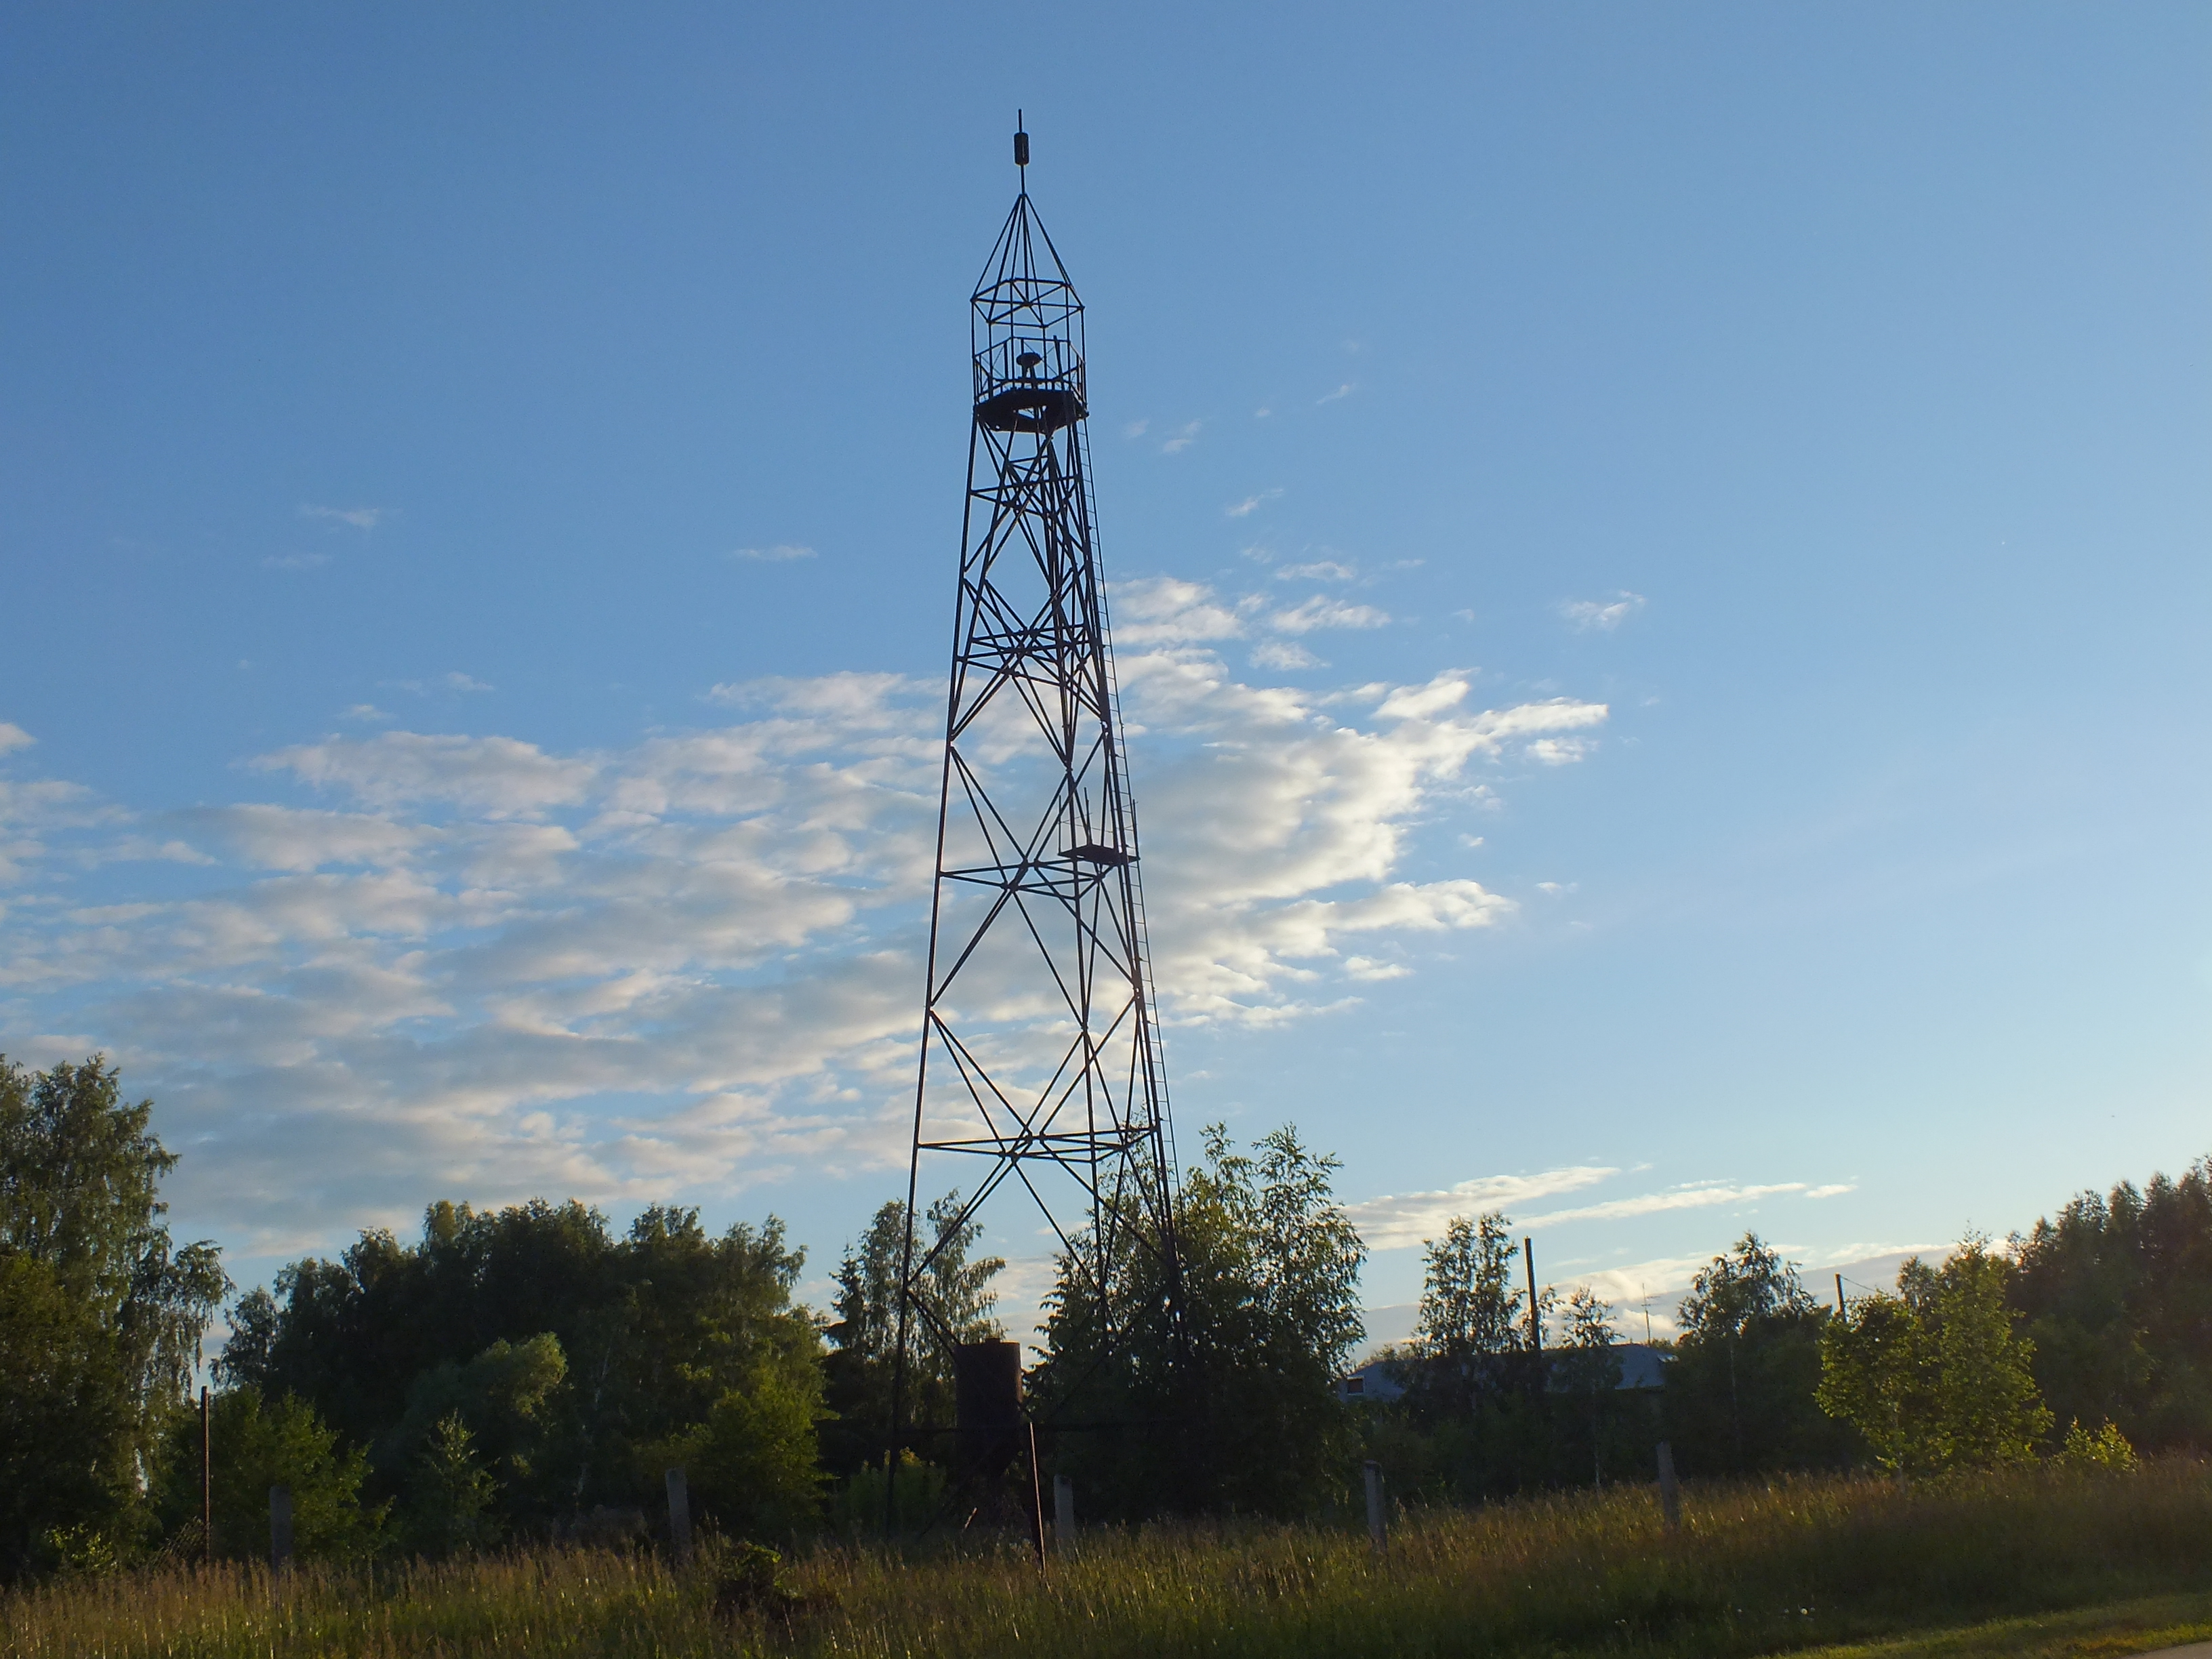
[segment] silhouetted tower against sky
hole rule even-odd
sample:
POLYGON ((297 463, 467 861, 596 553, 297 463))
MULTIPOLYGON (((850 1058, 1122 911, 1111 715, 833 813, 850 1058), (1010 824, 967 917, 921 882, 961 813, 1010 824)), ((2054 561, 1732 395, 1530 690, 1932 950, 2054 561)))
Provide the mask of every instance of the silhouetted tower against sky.
MULTIPOLYGON (((945 739, 927 988, 908 1189, 908 1217, 932 1191, 959 1186, 964 1220, 1012 1187, 1048 1245, 1073 1254, 1103 1310, 1109 1272, 1121 1276, 1117 1306, 1173 1298, 1176 1285, 1171 1135, 1150 981, 1134 809, 1127 787, 1117 696, 1090 492, 1083 307, 1026 193, 1027 137, 1016 135, 1024 184, 973 296, 973 420, 945 739)), ((899 1303, 900 1370, 933 1314, 921 1294, 938 1237, 908 1235, 899 1303)))

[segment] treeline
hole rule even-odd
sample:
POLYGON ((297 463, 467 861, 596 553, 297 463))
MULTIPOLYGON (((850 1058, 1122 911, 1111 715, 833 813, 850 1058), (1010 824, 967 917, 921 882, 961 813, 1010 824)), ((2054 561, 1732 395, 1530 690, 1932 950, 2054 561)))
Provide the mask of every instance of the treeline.
MULTIPOLYGON (((643 1538, 659 1510, 662 1470, 684 1467, 696 1516, 727 1534, 762 1540, 879 1528, 904 1206, 887 1203, 838 1262, 828 1310, 793 1300, 805 1259, 775 1218, 709 1235, 690 1208, 653 1206, 623 1231, 582 1204, 433 1205, 411 1243, 373 1230, 337 1259, 306 1258, 234 1302, 208 1419, 214 1534, 202 1533, 202 1416, 188 1384, 200 1341, 231 1291, 213 1245, 173 1243, 157 1189, 174 1161, 100 1060, 35 1074, 0 1060, 0 1575, 100 1565, 153 1552, 254 1556, 268 1549, 268 1488, 292 1489, 295 1547, 302 1555, 439 1554, 541 1537, 643 1538)), ((1941 1267, 1909 1263, 1894 1296, 1858 1298, 1844 1318, 1753 1235, 1696 1276, 1657 1390, 1625 1389, 1613 1311, 1586 1291, 1541 1297, 1537 1349, 1508 1217, 1465 1217, 1428 1243, 1417 1334, 1389 1358, 1401 1398, 1347 1407, 1334 1386, 1362 1340, 1358 1289, 1366 1251, 1333 1191, 1338 1165, 1284 1128, 1242 1150, 1215 1128, 1179 1194, 1180 1318, 1129 1310, 1130 1339, 1103 1353, 1096 1303, 1061 1262, 1030 1392, 1082 1431, 1045 1435, 1044 1473, 1071 1474, 1090 1519, 1201 1511, 1310 1516, 1352 1502, 1360 1461, 1376 1459, 1401 1497, 1462 1504, 1564 1485, 1649 1478, 1660 1439, 1691 1479, 1874 1463, 1912 1472, 2057 1454, 2123 1462, 2129 1450, 2212 1449, 2212 1167, 2081 1199, 2000 1249, 1972 1239, 1941 1267)), ((927 1429, 952 1420, 951 1357, 927 1332, 962 1342, 998 1335, 993 1259, 949 1194, 917 1218, 933 1255, 909 1387, 908 1419, 927 1429)), ((900 1464, 902 1518, 918 1527, 943 1503, 951 1444, 921 1433, 900 1464)))

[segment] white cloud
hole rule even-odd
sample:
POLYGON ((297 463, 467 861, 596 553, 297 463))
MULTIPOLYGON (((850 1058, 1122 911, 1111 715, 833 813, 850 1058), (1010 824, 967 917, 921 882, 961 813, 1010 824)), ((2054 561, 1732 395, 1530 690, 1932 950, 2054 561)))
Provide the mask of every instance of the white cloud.
POLYGON ((1190 645, 1242 635, 1245 627, 1238 609, 1224 605, 1204 585, 1168 576, 1115 584, 1109 599, 1116 647, 1190 645))
POLYGON ((1595 740, 1584 738, 1541 738, 1528 744, 1524 751, 1529 758, 1547 766, 1562 766, 1576 763, 1585 758, 1596 747, 1595 740))
MULTIPOLYGON (((459 671, 450 671, 429 679, 410 679, 380 682, 384 686, 420 696, 436 691, 466 693, 489 693, 496 688, 459 671)), ((356 705, 355 708, 367 708, 371 705, 356 705)))
POLYGON ((343 712, 342 718, 361 723, 380 723, 390 720, 392 716, 371 703, 357 703, 349 706, 343 712))
POLYGON ((1561 603, 1560 614, 1579 630, 1613 631, 1630 616, 1647 604, 1644 597, 1623 590, 1609 601, 1574 600, 1561 603))
MULTIPOLYGON (((440 1192, 495 1202, 543 1192, 606 1201, 731 1193, 799 1168, 826 1175, 881 1167, 902 1153, 935 818, 942 685, 858 673, 725 684, 709 694, 728 722, 592 752, 558 752, 515 737, 359 731, 282 747, 247 764, 260 799, 134 818, 68 782, 0 780, 0 878, 19 884, 0 920, 1 1036, 69 1030, 111 1050, 161 1103, 165 1136, 200 1149, 179 1171, 177 1199, 270 1251, 325 1246, 362 1224, 404 1221, 440 1192), (185 895, 131 873, 122 857, 207 859, 185 895)), ((1340 695, 1239 680, 1215 652, 1257 612, 1201 585, 1166 579, 1118 585, 1113 595, 1133 777, 1145 813, 1146 893, 1164 1016, 1173 1024, 1267 1027, 1311 1016, 1419 968, 1420 943, 1495 925, 1513 904, 1471 879, 1419 879, 1407 858, 1419 826, 1458 811, 1517 744, 1601 725, 1604 706, 1569 701, 1474 709, 1465 672, 1340 695)))
POLYGON ((1618 1267, 1543 1276, 1543 1283, 1563 1293, 1585 1285, 1613 1308, 1615 1329, 1627 1340, 1669 1340, 1679 1334, 1678 1304, 1697 1273, 1711 1263, 1711 1255, 1656 1258, 1618 1267))
POLYGON ((1316 400, 1317 405, 1328 404, 1350 396, 1357 389, 1352 383, 1345 383, 1316 400))
POLYGON ((1273 613, 1267 619, 1267 626, 1279 631, 1300 635, 1323 629, 1374 629, 1387 625, 1391 619, 1387 613, 1373 606, 1351 604, 1322 596, 1313 596, 1291 610, 1273 613))
POLYGON ((1123 429, 1123 436, 1129 441, 1142 437, 1149 428, 1149 421, 1146 419, 1139 419, 1127 423, 1123 429))
POLYGON ((1346 1206, 1347 1213, 1371 1250, 1407 1248, 1441 1234, 1454 1217, 1472 1218, 1486 1211, 1513 1209, 1534 1200, 1595 1186, 1620 1173, 1617 1168, 1607 1166, 1569 1166, 1528 1176, 1494 1176, 1477 1177, 1440 1190, 1383 1196, 1346 1206))
POLYGON ((1721 1182, 1696 1182, 1628 1198, 1521 1218, 1520 1224, 1532 1228, 1568 1221, 1627 1218, 1660 1212, 1752 1203, 1769 1196, 1807 1194, 1808 1183, 1796 1182, 1754 1185, 1739 1185, 1721 1182))
POLYGON ((318 744, 294 746, 258 758, 252 763, 261 770, 287 770, 309 784, 343 790, 379 808, 434 800, 494 817, 529 815, 580 801, 599 769, 592 762, 546 756, 536 745, 502 737, 475 738, 394 732, 364 739, 331 737, 318 744))
POLYGON ((1256 645, 1250 653, 1250 660, 1258 666, 1289 671, 1309 669, 1327 665, 1304 646, 1285 641, 1267 641, 1256 645))
POLYGON ((299 510, 301 517, 342 523, 365 532, 373 529, 390 514, 390 509, 373 507, 343 508, 303 504, 299 510))
POLYGON ((1161 446, 1162 453, 1170 454, 1178 453, 1192 445, 1201 428, 1202 422, 1193 420, 1178 428, 1161 446))
POLYGON ((1307 563, 1282 567, 1274 573, 1277 580, 1313 580, 1339 581, 1353 580, 1357 574, 1352 568, 1334 561, 1319 561, 1307 563))
POLYGON ((816 550, 809 545, 785 544, 765 547, 745 547, 733 550, 729 556, 733 559, 752 562, 776 562, 810 559, 817 556, 816 550))
POLYGON ((1281 489, 1274 488, 1248 496, 1224 509, 1225 516, 1240 519, 1249 516, 1267 501, 1280 497, 1283 493, 1281 489))
MULTIPOLYGON (((1406 1249, 1439 1237, 1451 1219, 1498 1209, 1510 1213, 1514 1227, 1534 1232, 1560 1223, 1619 1220, 1669 1212, 1741 1206, 1774 1196, 1817 1197, 1850 1188, 1811 1188, 1802 1182, 1747 1185, 1719 1182, 1693 1182, 1650 1194, 1529 1214, 1522 1212, 1530 1203, 1605 1183, 1624 1172, 1610 1166, 1570 1166, 1534 1175, 1480 1176, 1443 1190, 1381 1197, 1347 1206, 1347 1212, 1371 1250, 1406 1249)), ((1647 1302, 1655 1337, 1674 1334, 1677 1302, 1711 1255, 1662 1258, 1623 1266, 1566 1273, 1542 1272, 1542 1282, 1562 1291, 1585 1285, 1616 1308, 1616 1324, 1624 1335, 1641 1339, 1647 1302)), ((1880 1247, 1852 1245, 1835 1254, 1838 1262, 1869 1255, 1880 1247)), ((1875 1257, 1893 1264, 1896 1257, 1875 1257)))
POLYGON ((1413 970, 1401 963, 1387 963, 1372 958, 1355 955, 1344 958, 1343 969, 1348 977, 1361 981, 1379 981, 1407 976, 1413 970))
POLYGON ((273 569, 302 569, 317 568, 330 562, 331 555, 320 552, 302 552, 287 555, 265 556, 261 562, 264 568, 273 569))
POLYGON ((35 744, 36 739, 21 727, 10 722, 0 721, 0 756, 21 748, 35 744))

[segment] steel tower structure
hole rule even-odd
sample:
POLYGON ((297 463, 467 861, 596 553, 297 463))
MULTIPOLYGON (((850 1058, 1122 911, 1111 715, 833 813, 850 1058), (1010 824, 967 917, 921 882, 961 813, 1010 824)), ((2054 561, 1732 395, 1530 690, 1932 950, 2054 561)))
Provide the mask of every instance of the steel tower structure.
POLYGON ((900 1290, 892 1438, 899 1440, 909 1344, 935 1316, 920 1290, 940 1244, 915 1236, 924 1158, 964 1158, 973 1167, 956 1229, 1009 1185, 1025 1188, 1098 1310, 1109 1348, 1146 1309, 1173 1314, 1179 1297, 1172 1136, 1150 976, 1135 812, 1129 793, 1090 483, 1083 306, 1026 192, 1027 133, 1016 132, 1021 187, 972 298, 973 400, 969 462, 945 730, 927 970, 900 1290))

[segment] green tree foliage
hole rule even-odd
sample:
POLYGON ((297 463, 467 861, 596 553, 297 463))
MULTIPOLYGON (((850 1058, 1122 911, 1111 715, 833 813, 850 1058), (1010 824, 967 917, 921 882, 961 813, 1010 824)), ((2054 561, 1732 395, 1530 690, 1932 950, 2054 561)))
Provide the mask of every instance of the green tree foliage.
POLYGON ((2124 1182, 2104 1195, 2085 1193, 2011 1243, 2017 1266, 2008 1292, 2035 1346, 2034 1369, 2040 1390, 2060 1421, 2114 1422, 2127 1440, 2148 1450, 2212 1451, 2212 1160, 2200 1160, 2176 1180, 2160 1174, 2142 1189, 2124 1182))
MULTIPOLYGON (((352 1557, 370 1553, 384 1542, 388 1505, 365 1506, 361 1493, 369 1468, 364 1450, 346 1445, 307 1403, 289 1395, 265 1402, 257 1390, 227 1389, 214 1395, 209 1429, 215 1553, 230 1559, 265 1559, 270 1547, 269 1493, 272 1486, 287 1485, 292 1492, 295 1553, 304 1559, 352 1557)), ((202 1513, 202 1426, 198 1409, 179 1405, 169 1416, 156 1501, 161 1521, 172 1535, 194 1535, 202 1513)))
POLYGON ((1862 1452, 1845 1425, 1822 1413, 1815 1399, 1822 1370, 1820 1338, 1830 1315, 1803 1287, 1796 1268, 1751 1231, 1697 1274, 1680 1309, 1680 1330, 1667 1373, 1665 1419, 1679 1465, 1686 1474, 1735 1474, 1795 1468, 1838 1467, 1854 1461, 1862 1452))
POLYGON ((679 1447, 734 1471, 738 1459, 710 1455, 736 1422, 784 1437, 741 1480, 695 1484, 696 1511, 737 1530, 811 1513, 823 1349, 814 1319, 790 1299, 804 1254, 787 1247, 780 1221, 708 1237, 694 1210, 656 1206, 617 1239, 599 1211, 539 1200, 493 1212, 444 1202, 429 1207, 420 1241, 404 1245, 387 1232, 368 1231, 338 1261, 302 1260, 239 1304, 221 1374, 272 1398, 290 1392, 309 1401, 349 1438, 373 1449, 369 1491, 381 1500, 417 1492, 426 1455, 458 1468, 451 1419, 466 1432, 466 1462, 492 1482, 488 1505, 472 1523, 484 1539, 544 1527, 600 1504, 657 1506, 665 1457, 679 1447), (761 1488, 759 1470, 806 1468, 807 1479, 761 1488))
POLYGON ((694 1504, 719 1519, 725 1528, 747 1539, 788 1536, 811 1525, 820 1516, 822 1488, 827 1479, 818 1462, 814 1425, 822 1411, 822 1389, 818 1372, 763 1368, 743 1385, 728 1388, 709 1407, 704 1420, 648 1449, 647 1468, 685 1467, 694 1504))
POLYGON ((1475 1218, 1452 1218, 1441 1238, 1424 1241, 1424 1281, 1414 1336, 1399 1370, 1415 1416, 1431 1420, 1471 1418, 1482 1403, 1530 1380, 1525 1361, 1530 1334, 1523 1320, 1524 1296, 1516 1285, 1522 1263, 1510 1235, 1510 1217, 1491 1211, 1475 1218))
MULTIPOLYGON (((897 1340, 898 1288, 907 1238, 907 1206, 894 1200, 879 1207, 856 1247, 849 1245, 835 1274, 834 1319, 824 1333, 835 1346, 824 1365, 828 1402, 836 1417, 823 1433, 823 1462, 833 1474, 843 1478, 882 1459, 890 1421, 893 1364, 897 1340)), ((949 1424, 953 1412, 951 1360, 945 1338, 961 1343, 1004 1337, 1005 1332, 993 1315, 997 1298, 992 1284, 1006 1266, 1002 1258, 969 1255, 981 1234, 979 1222, 961 1219, 962 1197, 957 1188, 931 1203, 915 1234, 919 1309, 912 1312, 905 1415, 908 1423, 949 1424)))
MULTIPOLYGON (((928 1528, 939 1514, 948 1485, 947 1471, 908 1450, 901 1451, 895 1492, 888 1500, 896 1505, 891 1520, 895 1532, 917 1534, 928 1528)), ((886 1479, 882 1467, 863 1467, 841 1486, 833 1499, 830 1518, 838 1535, 848 1540, 880 1538, 886 1520, 886 1479)))
POLYGON ((173 1244, 158 1187, 177 1160, 148 1129, 152 1102, 125 1103, 115 1070, 98 1057, 34 1074, 0 1057, 0 1574, 13 1576, 33 1565, 37 1540, 59 1529, 99 1535, 112 1550, 134 1543, 149 1523, 142 1476, 157 1457, 164 1424, 185 1389, 203 1334, 228 1286, 213 1243, 173 1244))
POLYGON ((2078 1468, 2094 1468, 2124 1474, 2138 1467, 2134 1448, 2115 1425, 2106 1422, 2094 1432, 2075 1423, 2069 1425, 2058 1456, 2063 1464, 2078 1468))
MULTIPOLYGON (((472 1517, 505 1494, 504 1510, 537 1515, 558 1507, 563 1493, 547 1468, 562 1464, 560 1403, 567 1373, 565 1356, 553 1334, 542 1333, 520 1344, 498 1340, 462 1365, 447 1361, 417 1375, 410 1388, 406 1413, 378 1445, 378 1461, 386 1468, 422 1469, 425 1457, 452 1462, 458 1425, 473 1466, 483 1473, 483 1504, 466 1511, 472 1517)), ((490 1541, 495 1516, 488 1521, 436 1524, 419 1531, 426 1553, 490 1541)), ((448 1512, 442 1498, 432 1508, 440 1516, 448 1512)))
POLYGON ((1623 1370, 1611 1306, 1586 1285, 1573 1291, 1565 1304, 1565 1343, 1547 1358, 1547 1388, 1556 1399, 1555 1420, 1565 1418, 1575 1432, 1561 1438, 1578 1441, 1595 1486, 1603 1486, 1610 1461, 1617 1475, 1627 1440, 1642 1437, 1623 1433, 1635 1425, 1627 1413, 1639 1411, 1644 1402, 1623 1399, 1619 1389, 1623 1370))
POLYGON ((407 1475, 404 1515, 407 1540, 416 1553, 437 1557, 496 1543, 502 1528, 493 1507, 500 1493, 500 1483, 486 1467, 462 1414, 456 1409, 436 1421, 407 1475))
MULTIPOLYGON (((1656 1432, 1650 1401, 1618 1391, 1623 1371, 1610 1307, 1585 1287, 1566 1301, 1563 1344, 1537 1353, 1522 1290, 1523 1261, 1504 1212, 1449 1220, 1442 1237, 1424 1242, 1425 1285, 1413 1340, 1386 1356, 1406 1395, 1396 1403, 1363 1406, 1358 1417, 1369 1454, 1382 1464, 1394 1491, 1436 1501, 1469 1502, 1558 1485, 1593 1483, 1646 1457, 1656 1432)), ((1558 1297, 1548 1289, 1539 1291, 1539 1318, 1560 1311, 1558 1297)))
POLYGON ((1362 1334, 1357 1283, 1365 1249, 1333 1192, 1339 1159, 1314 1154, 1286 1125, 1240 1153, 1218 1124, 1206 1130, 1204 1162, 1185 1179, 1176 1218, 1182 1270, 1180 1328, 1155 1310, 1156 1270, 1133 1251, 1108 1286, 1110 1325, 1102 1318, 1102 1299, 1076 1262, 1064 1254, 1047 1311, 1048 1358, 1036 1392, 1066 1419, 1120 1425, 1064 1437, 1054 1456, 1077 1479, 1092 1513, 1134 1516, 1200 1507, 1274 1514, 1305 1513, 1343 1493, 1355 1458, 1357 1437, 1331 1384, 1362 1334), (1108 1353, 1107 1330, 1128 1334, 1108 1353))
POLYGON ((2033 1344, 2017 1333, 2007 1296, 2013 1264, 1972 1237, 1938 1270, 1913 1257, 1900 1272, 1897 1296, 1869 1296, 1823 1332, 1819 1404, 1856 1427, 1883 1467, 1910 1474, 2030 1461, 2052 1419, 2038 1395, 2031 1364, 2033 1344))

